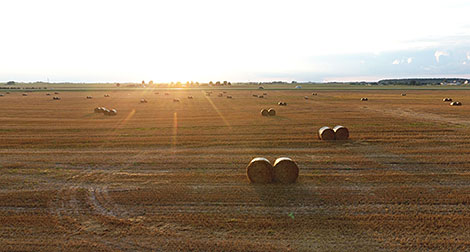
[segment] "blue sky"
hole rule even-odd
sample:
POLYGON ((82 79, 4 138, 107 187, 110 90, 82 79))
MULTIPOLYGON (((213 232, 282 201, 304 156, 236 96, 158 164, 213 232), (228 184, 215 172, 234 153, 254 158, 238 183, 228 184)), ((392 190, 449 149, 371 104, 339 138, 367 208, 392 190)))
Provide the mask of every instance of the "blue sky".
POLYGON ((375 80, 385 78, 454 76, 459 77, 470 77, 470 1, 457 0, 439 1, 434 0, 422 1, 378 1, 366 0, 306 1, 302 0, 282 1, 255 0, 223 1, 201 0, 152 1, 148 0, 124 1, 93 0, 72 1, 50 0, 39 1, 25 0, 6 0, 0 2, 2 35, 0 42, 0 81, 16 80, 23 81, 119 82, 149 80, 158 82, 227 80, 234 81, 266 81, 273 80, 322 81, 375 80))

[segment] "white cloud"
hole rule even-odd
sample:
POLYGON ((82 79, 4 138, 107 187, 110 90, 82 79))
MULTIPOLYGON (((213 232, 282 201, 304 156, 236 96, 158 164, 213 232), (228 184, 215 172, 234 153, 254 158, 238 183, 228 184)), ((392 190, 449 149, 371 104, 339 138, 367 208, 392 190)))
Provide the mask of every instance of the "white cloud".
POLYGON ((465 65, 468 63, 464 61, 462 64, 465 65))
POLYGON ((442 56, 448 56, 450 55, 446 52, 442 51, 436 51, 434 55, 436 59, 437 63, 439 63, 441 55, 442 56))
POLYGON ((412 59, 411 57, 407 59, 407 63, 409 64, 412 63, 413 59, 413 57, 412 59))
POLYGON ((396 65, 400 64, 400 60, 397 59, 393 61, 392 64, 396 65))
POLYGON ((467 52, 467 60, 469 60, 470 62, 470 52, 467 52))

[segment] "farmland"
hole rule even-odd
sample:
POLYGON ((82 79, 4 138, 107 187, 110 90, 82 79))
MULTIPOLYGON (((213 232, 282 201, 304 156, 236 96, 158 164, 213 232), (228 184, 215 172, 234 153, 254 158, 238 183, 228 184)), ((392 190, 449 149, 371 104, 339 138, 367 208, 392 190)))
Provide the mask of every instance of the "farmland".
POLYGON ((42 91, 22 96, 22 92, 12 92, 0 98, 0 250, 9 251, 188 251, 270 251, 445 250, 470 250, 470 109, 470 90, 462 89, 413 90, 391 89, 319 89, 314 97, 311 90, 235 89, 213 90, 212 96, 206 96, 204 90, 114 89, 59 91, 60 100, 54 100, 42 91), (296 161, 300 169, 298 183, 286 185, 275 184, 259 185, 249 184, 244 167, 255 157, 265 157, 272 161, 284 155, 296 161), (350 128, 350 141, 319 141, 316 135, 319 127, 341 125, 350 128), (117 116, 109 117, 94 112, 94 107, 117 108, 117 116), (441 101, 446 96, 462 102, 463 106, 453 107, 441 101), (262 117, 259 111, 264 108, 275 108, 276 116, 262 117), (278 101, 287 102, 288 106, 277 106, 278 101), (267 93, 262 99, 251 95, 267 93), (223 91, 227 92, 222 98, 216 95, 223 91), (360 97, 367 97, 369 101, 360 101, 360 97), (139 103, 143 98, 149 103, 139 103))

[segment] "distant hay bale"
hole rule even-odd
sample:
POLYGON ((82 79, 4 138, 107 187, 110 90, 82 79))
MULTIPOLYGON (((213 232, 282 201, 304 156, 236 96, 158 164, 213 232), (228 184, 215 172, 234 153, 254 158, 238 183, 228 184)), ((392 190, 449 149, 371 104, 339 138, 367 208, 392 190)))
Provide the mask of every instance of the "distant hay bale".
POLYGON ((338 140, 347 140, 349 137, 349 130, 345 127, 338 125, 333 128, 333 130, 335 133, 335 139, 338 140))
POLYGON ((95 113, 100 113, 101 112, 101 108, 100 107, 96 107, 94 110, 95 113))
POLYGON ((193 97, 191 96, 186 97, 189 99, 193 99, 193 97))
POLYGON ((147 100, 146 99, 142 99, 141 98, 140 103, 147 103, 147 100))
POLYGON ((99 107, 99 113, 103 113, 103 114, 108 110, 104 107, 99 107))
POLYGON ((267 93, 263 93, 263 95, 269 95, 267 93))
POLYGON ((46 93, 46 96, 50 96, 51 94, 50 93, 46 93))
POLYGON ((54 95, 53 100, 60 100, 62 98, 55 96, 54 95))
POLYGON ((308 96, 304 96, 304 99, 307 100, 310 98, 308 96))
POLYGON ((264 96, 263 95, 259 95, 258 98, 264 98, 264 96))
POLYGON ((316 96, 318 94, 316 93, 312 93, 312 96, 316 96))
POLYGON ((272 108, 268 109, 268 115, 271 116, 275 116, 276 115, 276 111, 272 108))
POLYGON ((111 113, 109 109, 104 108, 103 112, 105 116, 106 115, 107 116, 111 113))
POLYGON ((87 96, 86 99, 92 99, 92 96, 87 96))
POLYGON ((269 161, 265 158, 257 157, 259 158, 254 158, 248 165, 246 168, 247 177, 251 183, 259 183, 263 184, 272 182, 273 176, 273 167, 269 161))
POLYGON ((279 103, 278 101, 278 105, 281 106, 287 106, 287 103, 285 102, 280 101, 279 103))
POLYGON ((363 97, 362 99, 361 97, 361 101, 368 101, 368 98, 363 97))
POLYGON ((0 97, 3 97, 4 95, 5 94, 0 94, 0 97))
POLYGON ((326 126, 324 126, 318 130, 318 138, 322 140, 334 140, 335 138, 335 132, 330 128, 326 126))
POLYGON ((446 102, 452 102, 452 98, 444 98, 443 101, 446 102))
POLYGON ((116 109, 113 109, 109 110, 109 111, 107 115, 110 116, 116 116, 117 114, 117 110, 116 109))
POLYGON ((268 110, 266 109, 262 109, 260 113, 261 113, 262 116, 268 116, 269 114, 268 110))
POLYGON ((406 93, 402 93, 401 96, 406 96, 406 93))
POLYGON ((260 86, 259 89, 264 89, 264 87, 262 86, 260 86))
POLYGON ((297 180, 299 173, 299 169, 296 163, 291 159, 287 157, 282 157, 277 159, 276 159, 273 166, 273 180, 274 182, 278 182, 286 184, 289 183, 293 183, 297 180))
POLYGON ((254 94, 251 96, 258 98, 258 95, 254 94))
POLYGON ((110 97, 110 95, 109 94, 105 94, 104 97, 110 97))
POLYGON ((25 93, 23 93, 22 96, 27 96, 27 94, 25 93))
POLYGON ((54 92, 54 94, 59 94, 59 92, 54 92))
POLYGON ((461 106, 462 104, 462 103, 458 101, 453 101, 455 102, 451 102, 450 105, 453 106, 461 106))
POLYGON ((228 95, 225 97, 228 99, 232 99, 232 96, 228 95))
POLYGON ((181 101, 177 98, 173 99, 173 102, 179 102, 181 101))

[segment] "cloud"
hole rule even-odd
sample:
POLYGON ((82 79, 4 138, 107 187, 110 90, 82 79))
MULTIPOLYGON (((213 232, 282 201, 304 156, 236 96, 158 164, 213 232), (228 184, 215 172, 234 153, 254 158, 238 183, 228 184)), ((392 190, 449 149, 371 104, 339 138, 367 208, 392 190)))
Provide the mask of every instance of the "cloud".
POLYGON ((449 56, 449 54, 448 53, 443 51, 437 51, 439 50, 435 51, 434 55, 436 59, 437 63, 439 63, 440 57, 443 56, 449 56))
POLYGON ((412 63, 413 59, 414 58, 409 57, 407 60, 408 65, 409 64, 412 63))
POLYGON ((467 60, 469 60, 470 62, 470 52, 467 52, 467 60))
POLYGON ((464 61, 462 64, 465 65, 468 63, 464 61))
POLYGON ((396 59, 391 63, 395 65, 401 64, 399 63, 401 62, 397 59, 396 59))

